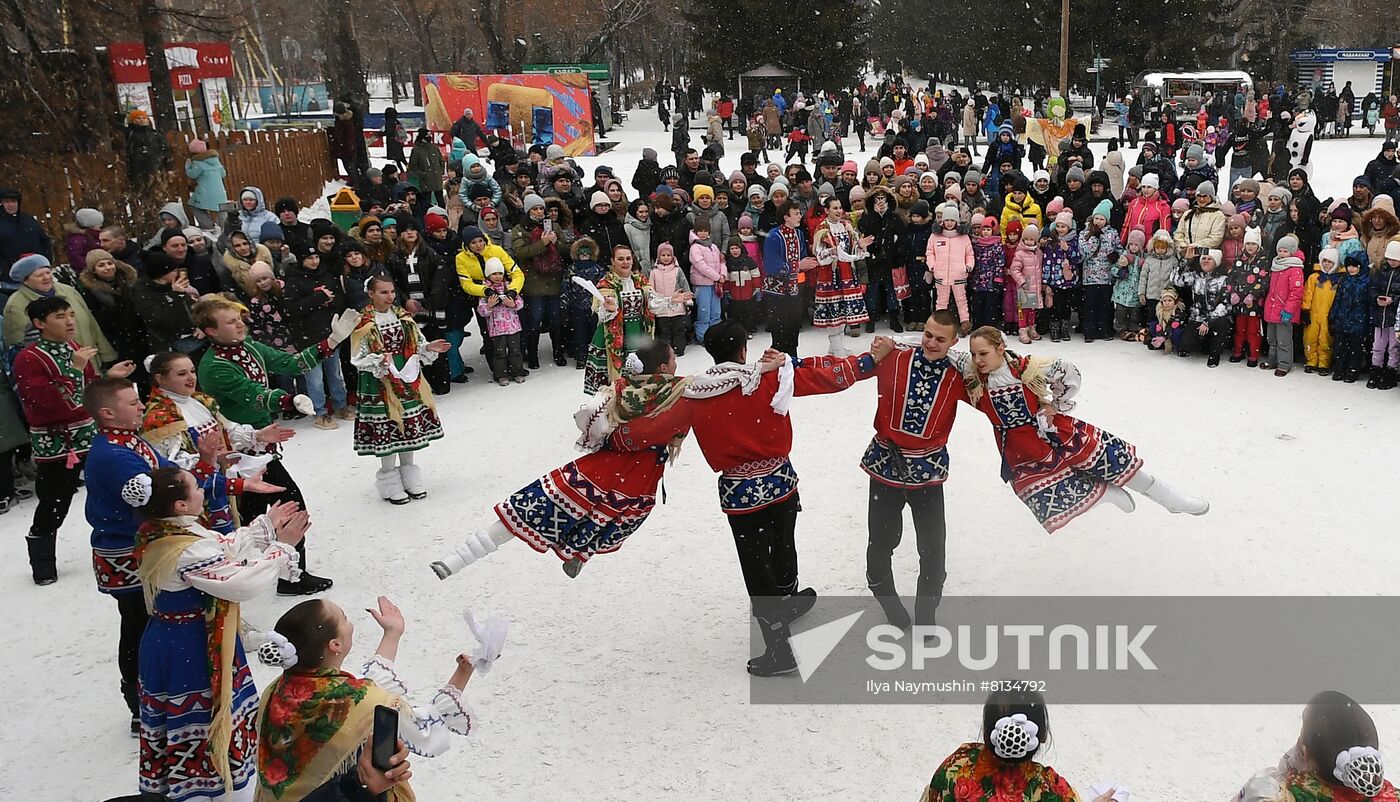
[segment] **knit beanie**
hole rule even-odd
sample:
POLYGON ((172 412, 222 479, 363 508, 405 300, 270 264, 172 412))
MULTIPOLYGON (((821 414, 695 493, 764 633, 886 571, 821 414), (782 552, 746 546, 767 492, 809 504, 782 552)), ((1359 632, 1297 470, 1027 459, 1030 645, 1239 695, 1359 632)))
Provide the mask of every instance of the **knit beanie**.
POLYGON ((713 200, 714 196, 713 188, 704 184, 697 183, 694 187, 693 193, 695 202, 703 197, 707 197, 713 200))
POLYGON ((753 217, 746 213, 740 215, 737 224, 737 228, 741 229, 746 227, 752 229, 754 225, 753 217))
POLYGON ((1243 242, 1247 245, 1251 243, 1258 245, 1262 245, 1262 231, 1258 228, 1250 227, 1246 229, 1243 242))
POLYGON ((80 228, 91 229, 102 228, 104 221, 104 217, 101 211, 93 208, 86 207, 78 209, 75 213, 75 221, 80 228))
POLYGON ((855 186, 850 190, 849 197, 849 202, 852 207, 864 201, 867 195, 865 190, 859 186, 855 186))
POLYGON ((1223 254, 1221 250, 1217 249, 1208 249, 1203 255, 1211 259, 1215 267, 1219 267, 1223 259, 1223 254))
POLYGON ((835 196, 835 190, 831 183, 827 182, 823 182, 818 188, 817 192, 818 196, 823 196, 831 197, 835 196))
POLYGON ((1204 150, 1202 146, 1198 145, 1192 145, 1187 148, 1185 159, 1194 159, 1198 161, 1204 161, 1204 150))
POLYGON ((1086 180, 1086 175, 1082 168, 1077 165, 1069 168, 1066 174, 1066 182, 1073 181, 1077 181, 1083 184, 1086 180))
POLYGON ((1056 225, 1063 223, 1073 230, 1074 224, 1073 214, 1068 210, 1062 210, 1054 216, 1053 221, 1056 225))
POLYGON ((51 263, 47 258, 39 254, 30 253, 22 256, 13 262, 9 274, 12 281, 23 282, 32 274, 40 269, 51 268, 51 263))
POLYGON ((1113 206, 1112 202, 1107 199, 1103 199, 1093 208, 1092 217, 1103 217, 1106 222, 1111 220, 1112 216, 1113 206))
POLYGON ((190 153, 196 155, 205 153, 208 151, 208 147, 207 143, 200 139, 192 139, 188 144, 188 149, 190 153))
POLYGON ((1277 197, 1282 200, 1283 205, 1287 206, 1292 201, 1292 194, 1290 190, 1282 186, 1275 186, 1268 194, 1269 198, 1277 197))
POLYGON ((1171 208, 1174 211, 1180 211, 1184 212, 1189 210, 1191 205, 1189 200, 1185 198, 1179 198, 1172 203, 1171 208))
POLYGON ((674 257, 674 246, 669 242, 664 241, 658 246, 657 253, 658 259, 664 255, 674 257))
POLYGON ((524 197, 522 203, 523 210, 527 215, 534 208, 541 208, 545 207, 545 200, 537 194, 532 192, 524 197))
POLYGON ((1319 257, 1319 265, 1323 262, 1330 262, 1335 266, 1340 266, 1340 255, 1338 249, 1329 247, 1321 250, 1319 257))
POLYGON ((1299 250, 1299 239, 1295 236, 1290 234, 1282 237, 1277 241, 1276 249, 1285 251, 1287 254, 1291 255, 1299 250))
POLYGON ((961 213, 959 206, 953 203, 946 203, 941 205, 938 210, 938 222, 940 225, 947 220, 960 221, 961 213))
POLYGON ((1033 172, 1033 182, 1036 181, 1044 180, 1048 183, 1050 180, 1050 176, 1048 171, 1044 169, 1039 169, 1033 172))
MULTIPOLYGON (((606 193, 600 190, 595 192, 591 195, 589 205, 590 209, 602 205, 611 207, 611 200, 606 193)), ((701 188, 697 187, 697 191, 701 188)))
POLYGON ((912 217, 916 215, 925 218, 930 217, 931 211, 930 204, 925 200, 920 199, 913 204, 909 209, 909 213, 912 217))
POLYGON ((1385 250, 1384 255, 1387 260, 1391 260, 1400 261, 1400 241, 1393 238, 1387 244, 1385 250))
POLYGON ((642 155, 642 159, 650 161, 655 161, 659 158, 656 150, 651 148, 643 148, 642 155))
MULTIPOLYGON (((425 229, 430 233, 436 231, 448 229, 448 221, 445 216, 434 213, 428 213, 425 217, 425 229)), ((543 205, 542 201, 537 205, 543 205)), ((527 209, 529 208, 527 198, 527 209)), ((538 197, 533 195, 529 197, 538 197)))
POLYGON ((844 173, 848 172, 853 173, 858 173, 858 168, 856 162, 853 160, 847 160, 841 165, 840 172, 844 173))
POLYGON ((879 165, 882 169, 886 167, 893 168, 895 165, 893 159, 887 156, 888 157, 882 157, 879 161, 879 165))
POLYGON ((1130 247, 1135 244, 1141 249, 1145 248, 1146 240, 1146 235, 1144 231, 1140 229, 1135 229, 1129 232, 1127 243, 1130 247))
POLYGON ((1334 208, 1330 214, 1330 219, 1335 220, 1342 220, 1350 224, 1352 220, 1352 211, 1347 203, 1341 203, 1334 208))
POLYGON ((755 183, 747 187, 747 197, 750 199, 756 198, 761 201, 766 200, 767 192, 761 184, 755 183))
POLYGON ((1065 207, 1063 199, 1057 196, 1047 202, 1045 211, 1046 215, 1053 216, 1061 212, 1065 207))
POLYGON ((479 238, 486 239, 482 229, 475 225, 471 225, 463 229, 461 237, 463 244, 469 244, 475 239, 479 238))
POLYGON ((276 241, 280 242, 285 241, 285 235, 280 225, 274 222, 267 221, 260 226, 258 240, 260 243, 270 241, 276 241))
POLYGON ((973 168, 969 168, 962 180, 962 184, 972 183, 974 182, 980 187, 983 177, 980 171, 975 167, 973 168))
POLYGON ((1141 182, 1141 186, 1146 187, 1151 187, 1155 189, 1160 188, 1160 179, 1156 173, 1145 173, 1141 182))
POLYGON ((109 252, 100 248, 89 251, 85 256, 87 269, 94 269, 97 263, 103 260, 110 260, 115 261, 115 257, 109 252))
POLYGON ((504 274, 505 271, 503 263, 498 257, 491 257, 486 259, 482 271, 485 278, 497 273, 504 274))
POLYGON ((1021 239, 1024 241, 1032 239, 1039 238, 1040 234, 1040 227, 1034 223, 1025 223, 1021 239))
POLYGON ((1196 189, 1197 196, 1204 195, 1210 197, 1213 201, 1217 196, 1215 186, 1213 182, 1207 180, 1201 182, 1196 189))

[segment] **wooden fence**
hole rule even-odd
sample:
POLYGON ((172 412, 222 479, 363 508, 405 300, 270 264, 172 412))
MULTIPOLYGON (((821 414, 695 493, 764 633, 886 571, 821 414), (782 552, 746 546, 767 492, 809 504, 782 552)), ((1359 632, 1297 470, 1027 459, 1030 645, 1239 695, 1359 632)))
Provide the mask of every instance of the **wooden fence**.
MULTIPOLYGON (((184 164, 189 155, 188 143, 194 136, 183 131, 169 134, 172 169, 133 189, 128 181, 124 153, 110 150, 93 153, 29 153, 0 155, 0 171, 4 183, 22 191, 22 210, 35 216, 55 240, 56 257, 61 254, 65 225, 72 223, 75 209, 89 206, 101 210, 107 223, 124 225, 133 236, 143 240, 156 228, 156 209, 175 199, 188 203, 192 183, 184 175, 184 164)), ((235 201, 242 186, 259 186, 270 208, 278 197, 292 196, 305 206, 318 198, 326 181, 336 176, 337 169, 331 157, 326 129, 305 130, 239 131, 204 138, 211 149, 217 149, 226 172, 224 183, 230 199, 235 201)))

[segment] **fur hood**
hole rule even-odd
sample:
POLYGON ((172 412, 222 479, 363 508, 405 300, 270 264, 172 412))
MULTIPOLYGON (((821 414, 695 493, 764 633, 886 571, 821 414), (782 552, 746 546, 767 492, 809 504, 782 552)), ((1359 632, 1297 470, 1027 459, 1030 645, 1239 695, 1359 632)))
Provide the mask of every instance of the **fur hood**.
POLYGON ((250 297, 257 295, 257 289, 250 276, 252 263, 260 261, 272 266, 275 264, 270 251, 266 246, 260 243, 255 246, 254 252, 249 260, 245 260, 237 255, 232 248, 225 250, 221 258, 223 264, 239 287, 250 297))
POLYGON ((1361 215, 1359 230, 1368 242, 1375 237, 1386 239, 1400 233, 1400 218, 1397 218, 1396 214, 1383 206, 1374 206, 1361 215))
POLYGON ((78 281, 88 290, 95 293, 110 293, 114 288, 122 292, 134 285, 138 279, 137 272, 134 267, 120 260, 115 260, 117 271, 115 284, 99 279, 92 268, 84 268, 78 277, 78 281))

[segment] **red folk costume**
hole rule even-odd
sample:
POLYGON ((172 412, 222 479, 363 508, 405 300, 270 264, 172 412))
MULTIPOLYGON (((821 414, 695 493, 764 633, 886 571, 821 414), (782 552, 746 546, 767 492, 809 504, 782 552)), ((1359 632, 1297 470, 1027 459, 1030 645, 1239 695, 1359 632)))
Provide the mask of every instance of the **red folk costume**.
POLYGON ((860 234, 849 221, 838 222, 828 217, 814 233, 813 250, 819 264, 815 271, 815 305, 813 325, 818 328, 834 328, 860 324, 869 320, 864 298, 864 290, 856 275, 855 262, 868 256, 859 241, 860 234))
POLYGON ((979 374, 967 359, 964 375, 972 403, 987 416, 993 426, 999 451, 1003 457, 1003 477, 1048 532, 1052 533, 1095 505, 1102 497, 1108 485, 1126 486, 1143 464, 1131 443, 1068 415, 1081 380, 1076 366, 1065 360, 1028 356, 1023 358, 1007 350, 1004 364, 987 375, 979 374))
MULTIPOLYGON (((794 360, 790 367, 764 374, 756 390, 750 393, 728 393, 721 396, 690 401, 687 420, 710 467, 720 473, 719 492, 722 510, 731 516, 750 513, 785 500, 797 492, 798 477, 790 459, 793 433, 783 397, 833 393, 849 388, 858 381, 875 375, 876 363, 869 354, 840 358, 828 356, 794 360)), ((706 372, 705 377, 717 377, 743 368, 732 363, 722 363, 706 372)))
POLYGON ((880 483, 899 488, 917 488, 941 484, 947 479, 949 462, 946 446, 960 401, 967 402, 968 398, 961 371, 967 355, 961 354, 958 363, 951 356, 929 361, 921 348, 898 347, 876 366, 878 402, 874 423, 875 433, 861 461, 861 468, 880 483))

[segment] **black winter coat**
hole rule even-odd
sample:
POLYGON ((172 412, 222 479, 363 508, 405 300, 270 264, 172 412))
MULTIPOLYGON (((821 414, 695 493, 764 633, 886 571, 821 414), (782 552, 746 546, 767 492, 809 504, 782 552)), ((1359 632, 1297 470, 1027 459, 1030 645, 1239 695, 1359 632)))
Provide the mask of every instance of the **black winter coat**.
POLYGON ((53 252, 51 239, 38 223, 36 219, 22 210, 13 215, 6 214, 0 209, 0 280, 9 281, 9 271, 14 261, 24 254, 33 253, 40 254, 53 261, 53 252))
POLYGON ((298 264, 289 268, 284 279, 283 296, 291 344, 295 349, 300 350, 320 341, 330 333, 332 320, 340 312, 347 308, 338 274, 322 264, 314 270, 307 270, 303 265, 298 264))
POLYGON ((157 283, 149 279, 142 279, 131 288, 131 303, 145 330, 147 353, 156 353, 173 349, 176 342, 193 333, 191 314, 194 301, 187 293, 174 291, 170 285, 157 283))
MULTIPOLYGON (((582 213, 576 220, 576 228, 580 236, 590 237, 599 245, 599 261, 606 264, 610 261, 613 247, 620 244, 629 245, 629 240, 622 222, 610 212, 601 216, 596 214, 590 209, 582 213)), ((685 219, 683 214, 680 219, 685 219)))
POLYGON ((867 202, 867 211, 859 218, 857 229, 862 236, 873 236, 874 240, 867 249, 870 254, 866 264, 872 278, 886 274, 892 269, 904 264, 908 234, 906 225, 890 204, 886 214, 879 216, 867 202))
POLYGON ((415 320, 422 326, 443 327, 447 321, 447 308, 452 285, 457 283, 455 260, 448 262, 425 242, 421 242, 415 252, 417 258, 411 267, 407 254, 397 248, 389 259, 388 272, 396 287, 400 305, 407 308, 407 301, 416 294, 420 294, 423 311, 414 314, 415 320))

